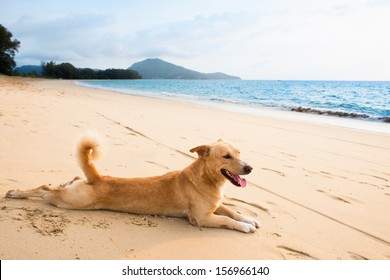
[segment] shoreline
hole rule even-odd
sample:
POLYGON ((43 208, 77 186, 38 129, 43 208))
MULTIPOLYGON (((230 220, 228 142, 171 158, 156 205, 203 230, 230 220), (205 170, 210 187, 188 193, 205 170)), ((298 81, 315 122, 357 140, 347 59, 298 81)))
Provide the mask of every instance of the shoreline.
MULTIPOLYGON (((268 117, 283 120, 289 120, 314 124, 334 126, 375 133, 386 134, 390 134, 390 125, 386 122, 371 118, 365 119, 337 116, 306 112, 305 110, 299 111, 293 108, 289 110, 285 110, 274 108, 269 108, 262 106, 238 104, 223 102, 216 102, 199 99, 191 99, 189 102, 177 96, 160 94, 157 92, 153 92, 130 89, 123 90, 112 88, 106 88, 83 84, 78 84, 84 80, 73 81, 76 86, 95 89, 120 94, 148 98, 162 100, 169 100, 192 105, 203 106, 207 108, 256 116, 261 117, 268 117)), ((307 109, 316 110, 309 108, 304 108, 307 109)))
POLYGON ((389 213, 390 183, 389 165, 390 135, 327 125, 321 125, 294 120, 252 115, 215 109, 195 104, 126 95, 103 90, 77 86, 72 81, 58 80, 41 80, 0 76, 0 134, 7 136, 0 138, 1 153, 0 158, 0 259, 91 259, 186 260, 197 259, 218 260, 314 260, 390 260, 390 222, 386 216, 377 213, 389 213), (195 155, 188 152, 191 148, 222 139, 237 146, 241 152, 241 158, 255 168, 247 177, 248 186, 243 190, 230 184, 226 186, 224 203, 233 209, 260 221, 263 225, 255 234, 245 234, 231 230, 193 227, 186 219, 102 211, 82 211, 61 209, 48 205, 37 199, 17 200, 4 198, 5 193, 12 189, 27 189, 44 185, 58 186, 82 174, 74 155, 73 144, 78 135, 90 129, 98 130, 104 136, 108 150, 96 165, 101 174, 122 177, 141 177, 158 175, 185 167, 193 162, 195 155))

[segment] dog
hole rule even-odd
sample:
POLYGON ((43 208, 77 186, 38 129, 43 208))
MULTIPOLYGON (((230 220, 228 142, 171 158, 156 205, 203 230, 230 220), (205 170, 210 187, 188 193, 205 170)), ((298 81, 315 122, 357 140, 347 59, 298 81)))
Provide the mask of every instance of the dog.
POLYGON ((83 210, 101 209, 125 212, 137 214, 162 215, 176 217, 187 217, 192 225, 202 227, 218 227, 236 230, 246 233, 254 233, 261 224, 255 219, 243 215, 229 208, 222 204, 226 183, 230 182, 237 187, 245 187, 247 183, 245 179, 239 176, 249 174, 252 170, 251 166, 239 158, 240 154, 239 150, 230 144, 220 140, 210 145, 202 145, 194 148, 189 151, 198 154, 198 158, 191 164, 182 170, 169 172, 160 176, 137 178, 120 178, 100 175, 92 161, 98 158, 101 151, 101 140, 97 137, 87 133, 81 137, 77 143, 76 150, 78 162, 87 179, 77 177, 65 184, 55 188, 44 185, 34 189, 25 191, 13 190, 7 192, 6 197, 19 199, 33 197, 40 197, 46 202, 60 208, 83 210))

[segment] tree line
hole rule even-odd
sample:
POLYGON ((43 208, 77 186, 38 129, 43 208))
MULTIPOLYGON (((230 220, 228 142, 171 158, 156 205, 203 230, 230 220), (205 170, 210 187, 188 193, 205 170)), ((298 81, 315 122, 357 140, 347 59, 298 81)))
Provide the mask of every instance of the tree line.
POLYGON ((47 63, 43 62, 42 65, 42 76, 47 78, 64 79, 142 79, 141 75, 137 71, 125 69, 116 69, 96 70, 89 68, 77 68, 69 63, 65 63, 57 64, 52 61, 47 63))

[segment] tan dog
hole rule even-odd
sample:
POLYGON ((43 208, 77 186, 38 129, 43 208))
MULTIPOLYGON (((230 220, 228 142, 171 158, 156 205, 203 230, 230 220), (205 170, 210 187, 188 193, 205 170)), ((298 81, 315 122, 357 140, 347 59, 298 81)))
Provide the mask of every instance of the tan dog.
POLYGON ((99 153, 100 143, 96 137, 86 135, 79 140, 77 147, 77 156, 81 167, 87 179, 77 177, 70 182, 57 188, 51 188, 45 185, 29 191, 14 190, 7 192, 6 198, 15 198, 41 197, 47 202, 61 208, 74 209, 103 209, 140 214, 153 214, 180 217, 188 217, 189 222, 193 225, 209 227, 223 227, 248 233, 253 232, 260 227, 260 223, 252 218, 244 216, 222 205, 222 200, 227 180, 238 187, 246 187, 246 181, 239 176, 249 174, 253 168, 239 159, 240 152, 231 145, 219 140, 216 144, 199 146, 190 150, 197 153, 199 158, 183 170, 170 172, 160 176, 141 178, 119 178, 100 175, 91 160, 96 159, 99 153))

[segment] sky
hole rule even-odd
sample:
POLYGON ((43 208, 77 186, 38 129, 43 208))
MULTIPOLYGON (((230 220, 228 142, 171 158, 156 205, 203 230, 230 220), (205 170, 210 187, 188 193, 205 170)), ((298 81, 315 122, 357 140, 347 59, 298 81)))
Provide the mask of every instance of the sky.
POLYGON ((390 0, 196 0, 82 0, 53 1, 49 0, 0 0, 0 22, 22 43, 15 57, 17 65, 40 65, 42 61, 69 62, 80 68, 128 68, 134 63, 149 58, 159 58, 201 72, 222 72, 246 79, 281 80, 390 80, 390 0))

